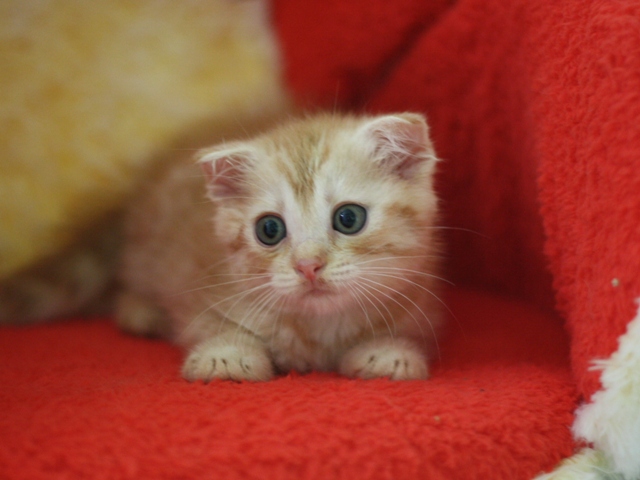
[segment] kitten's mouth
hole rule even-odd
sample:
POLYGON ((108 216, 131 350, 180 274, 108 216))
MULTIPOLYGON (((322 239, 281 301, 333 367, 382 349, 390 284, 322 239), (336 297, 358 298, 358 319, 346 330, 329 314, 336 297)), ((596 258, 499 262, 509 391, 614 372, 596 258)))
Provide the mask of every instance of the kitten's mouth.
POLYGON ((332 294, 333 292, 329 289, 325 287, 317 285, 311 285, 310 287, 305 290, 304 295, 307 296, 317 297, 322 296, 326 296, 332 294))
POLYGON ((306 282, 303 286, 302 296, 309 298, 309 297, 313 298, 324 297, 332 295, 336 293, 334 289, 333 289, 323 281, 313 281, 311 282, 306 282))
POLYGON ((318 284, 307 284, 297 295, 300 307, 313 314, 322 316, 332 314, 342 310, 345 306, 345 299, 339 290, 328 285, 318 284))
POLYGON ((333 292, 331 292, 327 290, 313 290, 305 294, 308 296, 306 297, 317 298, 323 298, 328 297, 333 295, 333 292))

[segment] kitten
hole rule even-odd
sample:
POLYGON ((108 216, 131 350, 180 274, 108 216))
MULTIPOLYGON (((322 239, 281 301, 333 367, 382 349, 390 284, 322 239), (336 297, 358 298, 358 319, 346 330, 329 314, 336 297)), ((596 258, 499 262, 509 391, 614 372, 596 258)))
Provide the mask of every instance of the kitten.
POLYGON ((181 372, 188 381, 215 379, 267 381, 278 371, 336 371, 353 378, 425 379, 428 375, 427 355, 439 317, 436 298, 438 243, 433 231, 438 205, 432 184, 437 161, 423 116, 407 113, 371 117, 323 115, 292 121, 249 141, 240 141, 202 150, 197 155, 200 168, 191 161, 175 164, 134 206, 128 220, 121 278, 125 289, 118 299, 117 317, 121 327, 137 333, 171 335, 174 341, 190 350, 181 372))
POLYGON ((121 245, 120 212, 114 211, 88 226, 87 230, 78 234, 78 239, 62 251, 0 282, 0 325, 6 324, 23 325, 47 321, 59 317, 70 315, 105 315, 110 313, 113 302, 114 278, 118 265, 117 258, 121 245))

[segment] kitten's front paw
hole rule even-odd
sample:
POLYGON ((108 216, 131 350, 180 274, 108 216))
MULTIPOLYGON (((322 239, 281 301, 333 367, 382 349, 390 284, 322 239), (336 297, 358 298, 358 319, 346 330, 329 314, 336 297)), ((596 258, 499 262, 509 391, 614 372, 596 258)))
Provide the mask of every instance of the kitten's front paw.
POLYGON ((409 380, 426 379, 429 375, 425 356, 416 345, 404 339, 385 339, 383 340, 366 342, 354 347, 343 356, 340 362, 339 369, 340 373, 346 376, 367 379, 382 377, 388 377, 393 380, 409 380))
POLYGON ((189 381, 201 380, 208 382, 214 378, 238 381, 244 380, 255 381, 265 381, 273 378, 273 367, 267 352, 263 347, 256 345, 236 345, 219 342, 213 340, 199 345, 186 359, 182 369, 182 376, 189 381))

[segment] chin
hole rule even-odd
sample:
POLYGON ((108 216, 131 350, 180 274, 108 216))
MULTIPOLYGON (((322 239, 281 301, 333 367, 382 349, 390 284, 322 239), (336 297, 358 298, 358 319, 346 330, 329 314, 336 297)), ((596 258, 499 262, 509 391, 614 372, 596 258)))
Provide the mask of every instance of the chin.
POLYGON ((353 298, 345 294, 332 291, 307 291, 296 296, 295 305, 294 309, 316 316, 330 316, 343 311, 347 308, 354 302, 353 298))

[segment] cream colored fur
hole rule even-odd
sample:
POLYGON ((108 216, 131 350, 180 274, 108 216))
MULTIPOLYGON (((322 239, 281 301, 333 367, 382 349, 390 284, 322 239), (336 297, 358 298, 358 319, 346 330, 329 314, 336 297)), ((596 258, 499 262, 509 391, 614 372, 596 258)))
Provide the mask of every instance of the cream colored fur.
POLYGON ((0 280, 74 242, 79 232, 106 212, 120 206, 155 153, 165 148, 177 133, 204 118, 216 120, 222 126, 243 124, 246 118, 277 108, 284 102, 276 47, 269 25, 266 0, 173 1, 169 0, 106 1, 58 0, 37 1, 3 0, 0 4, 0 187, 0 280))
POLYGON ((156 332, 158 323, 168 319, 177 342, 191 349, 182 372, 188 380, 220 378, 267 380, 277 371, 336 370, 350 376, 408 379, 427 378, 427 349, 432 347, 438 319, 437 274, 438 247, 435 224, 438 204, 431 184, 436 161, 424 120, 419 115, 403 114, 374 117, 322 115, 288 123, 250 141, 233 142, 200 152, 204 175, 188 160, 169 170, 135 205, 128 224, 128 238, 122 277, 126 290, 120 301, 119 318, 123 327, 142 332, 147 321, 149 329, 156 332), (336 209, 346 203, 365 206, 368 218, 363 229, 353 236, 334 230, 332 220, 336 209), (287 236, 275 246, 264 246, 256 237, 255 224, 264 214, 279 215, 286 224, 287 236), (316 274, 302 273, 301 266, 312 262, 319 264, 316 274))

